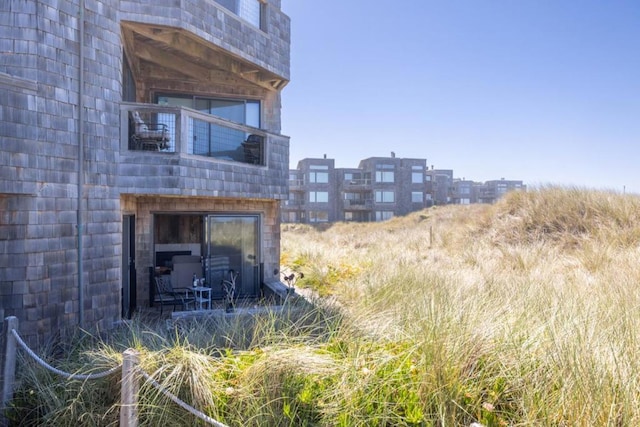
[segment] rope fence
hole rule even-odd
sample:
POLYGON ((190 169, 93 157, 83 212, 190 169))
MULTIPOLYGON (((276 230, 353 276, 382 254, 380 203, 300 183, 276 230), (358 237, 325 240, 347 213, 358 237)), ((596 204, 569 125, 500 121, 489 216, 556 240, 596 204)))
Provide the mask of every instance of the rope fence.
POLYGON ((6 327, 5 345, 3 354, 2 399, 0 410, 0 427, 5 427, 9 425, 5 413, 13 397, 16 365, 16 352, 19 347, 42 367, 51 372, 68 380, 95 380, 107 377, 121 371, 121 398, 120 427, 133 427, 138 425, 137 403, 141 377, 174 403, 206 423, 215 427, 228 427, 228 426, 212 418, 181 400, 156 381, 139 367, 139 355, 135 350, 129 349, 123 353, 123 363, 119 365, 102 372, 86 374, 69 373, 53 367, 37 355, 24 341, 18 333, 18 321, 16 317, 10 316, 5 319, 6 327))
POLYGON ((65 372, 50 365, 37 355, 26 344, 19 335, 17 331, 14 329, 10 331, 21 348, 38 363, 37 364, 50 371, 68 380, 94 380, 104 378, 113 374, 121 370, 122 364, 114 367, 104 372, 88 374, 74 374, 65 372))
POLYGON ((228 427, 224 424, 219 422, 189 405, 167 390, 160 384, 156 381, 149 375, 145 372, 141 370, 140 373, 146 380, 149 383, 169 399, 175 403, 182 408, 191 413, 191 414, 215 427, 228 427))

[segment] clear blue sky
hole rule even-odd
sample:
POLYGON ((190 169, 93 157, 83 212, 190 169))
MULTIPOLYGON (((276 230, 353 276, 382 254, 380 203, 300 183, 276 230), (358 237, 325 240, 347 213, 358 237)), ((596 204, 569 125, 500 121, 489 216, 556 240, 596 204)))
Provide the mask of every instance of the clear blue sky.
POLYGON ((502 178, 523 180, 528 185, 557 184, 640 193, 640 0, 404 0, 399 2, 352 0, 282 0, 282 10, 292 18, 291 81, 283 92, 282 133, 291 137, 291 168, 302 158, 327 156, 336 160, 336 167, 356 167, 362 158, 390 155, 393 150, 397 157, 424 158, 438 169, 453 169, 455 177, 483 181, 502 178))

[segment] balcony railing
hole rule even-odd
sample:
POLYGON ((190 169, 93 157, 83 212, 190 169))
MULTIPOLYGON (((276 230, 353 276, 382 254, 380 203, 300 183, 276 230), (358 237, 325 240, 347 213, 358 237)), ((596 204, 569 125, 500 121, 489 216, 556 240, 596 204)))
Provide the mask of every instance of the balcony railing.
POLYGON ((367 199, 368 200, 350 199, 344 199, 344 210, 368 210, 372 209, 373 205, 373 200, 367 199))
POLYGON ((363 179, 359 179, 345 180, 344 183, 345 186, 366 186, 371 185, 371 179, 367 178, 363 179))
POLYGON ((201 156, 222 160, 262 166, 266 165, 266 155, 268 147, 267 133, 259 129, 239 124, 214 116, 183 107, 168 107, 150 104, 123 104, 121 108, 122 132, 122 150, 133 152, 141 151, 158 154, 177 153, 201 156))

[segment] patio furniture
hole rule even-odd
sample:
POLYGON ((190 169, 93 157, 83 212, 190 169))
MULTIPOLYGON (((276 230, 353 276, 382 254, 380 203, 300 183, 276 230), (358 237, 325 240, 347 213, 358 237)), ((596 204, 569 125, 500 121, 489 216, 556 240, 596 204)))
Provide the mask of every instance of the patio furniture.
POLYGON ((130 138, 132 147, 135 150, 158 151, 167 149, 169 147, 168 143, 170 139, 168 128, 166 124, 161 123, 145 122, 138 111, 133 111, 131 114, 133 125, 133 133, 130 138))
POLYGON ((262 164, 262 156, 264 141, 264 137, 254 134, 250 134, 245 142, 241 143, 244 151, 245 162, 252 164, 262 164))
POLYGON ((168 305, 173 306, 173 310, 175 311, 176 307, 180 306, 185 310, 189 308, 189 304, 194 303, 195 299, 194 293, 192 288, 180 287, 173 288, 171 281, 171 277, 168 275, 161 275, 154 278, 155 291, 153 300, 153 304, 160 304, 160 313, 163 314, 163 306, 168 305))
POLYGON ((174 255, 172 258, 172 263, 171 280, 174 285, 191 287, 193 283, 194 274, 198 280, 203 276, 203 270, 200 256, 190 255, 174 255))

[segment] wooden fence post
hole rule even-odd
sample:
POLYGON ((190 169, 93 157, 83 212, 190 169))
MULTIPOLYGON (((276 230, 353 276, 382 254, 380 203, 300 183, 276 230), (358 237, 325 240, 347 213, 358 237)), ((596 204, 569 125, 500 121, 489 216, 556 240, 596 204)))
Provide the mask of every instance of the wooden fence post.
POLYGON ((432 224, 429 228, 429 247, 431 248, 433 245, 433 228, 432 224))
POLYGON ((18 318, 11 316, 5 319, 6 334, 5 339, 5 346, 2 359, 3 363, 2 399, 0 409, 0 426, 8 426, 8 421, 5 415, 7 408, 13 397, 15 377, 16 361, 16 354, 17 342, 11 330, 18 330, 18 318))
POLYGON ((127 349, 123 354, 121 392, 120 427, 136 427, 138 424, 138 416, 137 405, 139 386, 139 376, 137 371, 139 360, 138 352, 132 349, 127 349))

